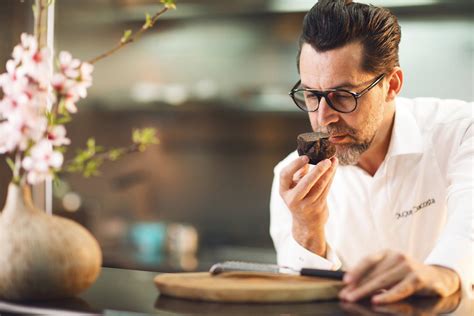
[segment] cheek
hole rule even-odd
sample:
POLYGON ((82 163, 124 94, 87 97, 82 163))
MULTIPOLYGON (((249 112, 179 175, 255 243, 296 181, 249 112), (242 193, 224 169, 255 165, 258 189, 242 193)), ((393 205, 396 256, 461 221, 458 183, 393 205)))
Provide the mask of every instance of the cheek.
POLYGON ((313 131, 317 131, 319 128, 317 114, 316 112, 308 112, 308 115, 312 129, 313 131))
POLYGON ((366 112, 363 116, 363 122, 361 122, 361 132, 364 137, 372 137, 375 132, 378 128, 382 121, 384 116, 384 111, 383 107, 375 103, 372 103, 366 112))

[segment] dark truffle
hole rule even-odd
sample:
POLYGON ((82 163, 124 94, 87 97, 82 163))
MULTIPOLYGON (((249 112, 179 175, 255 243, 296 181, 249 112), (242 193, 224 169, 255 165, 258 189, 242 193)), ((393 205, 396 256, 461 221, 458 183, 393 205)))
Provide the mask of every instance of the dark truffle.
POLYGON ((308 156, 310 160, 309 163, 315 165, 321 161, 330 158, 334 156, 336 152, 336 148, 333 144, 329 142, 329 135, 324 133, 315 132, 311 133, 305 133, 298 135, 297 140, 297 149, 299 156, 304 155, 308 156))

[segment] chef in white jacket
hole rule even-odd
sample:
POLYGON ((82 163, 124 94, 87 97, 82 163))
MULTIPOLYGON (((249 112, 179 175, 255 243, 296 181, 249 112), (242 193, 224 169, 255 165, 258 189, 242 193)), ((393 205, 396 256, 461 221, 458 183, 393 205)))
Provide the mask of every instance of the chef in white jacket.
POLYGON ((346 270, 345 287, 340 293, 341 300, 354 301, 367 297, 380 304, 398 301, 414 294, 447 296, 461 289, 469 296, 474 279, 473 246, 473 203, 474 127, 473 104, 455 100, 421 99, 408 100, 398 97, 403 85, 403 72, 397 59, 401 32, 396 17, 385 9, 345 0, 320 0, 305 16, 298 55, 299 80, 290 93, 297 107, 308 113, 312 129, 328 133, 330 142, 336 146, 336 156, 312 166, 308 164, 308 158, 293 152, 276 166, 270 204, 271 214, 270 233, 276 249, 279 264, 297 268, 306 267, 346 270))

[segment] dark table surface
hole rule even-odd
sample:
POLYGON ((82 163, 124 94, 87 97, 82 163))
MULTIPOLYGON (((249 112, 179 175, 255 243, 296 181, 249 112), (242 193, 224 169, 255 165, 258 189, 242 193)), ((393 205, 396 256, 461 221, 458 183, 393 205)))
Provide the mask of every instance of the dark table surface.
POLYGON ((95 284, 81 295, 74 299, 40 302, 8 302, 0 301, 0 316, 32 314, 36 313, 52 315, 73 315, 77 313, 103 315, 247 315, 391 315, 432 315, 443 314, 464 315, 473 315, 473 300, 462 299, 459 293, 446 298, 427 298, 415 297, 405 301, 390 305, 380 306, 372 306, 368 301, 355 304, 343 303, 338 301, 286 304, 253 304, 213 303, 184 300, 161 296, 153 282, 153 278, 159 273, 142 271, 107 268, 103 268, 100 276, 95 284))

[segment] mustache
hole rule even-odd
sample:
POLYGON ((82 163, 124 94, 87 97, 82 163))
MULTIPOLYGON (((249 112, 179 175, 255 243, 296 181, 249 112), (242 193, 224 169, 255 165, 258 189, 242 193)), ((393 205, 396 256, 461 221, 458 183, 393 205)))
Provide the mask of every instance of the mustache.
POLYGON ((352 137, 356 137, 357 131, 346 124, 342 123, 336 124, 337 123, 332 123, 328 125, 328 126, 320 128, 319 131, 331 135, 339 135, 346 134, 352 137))

